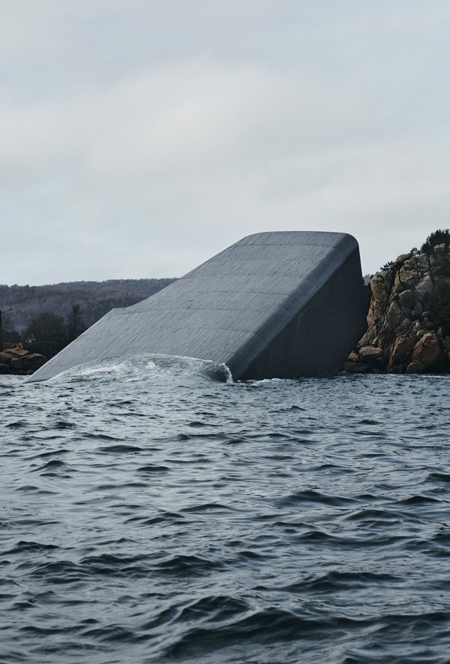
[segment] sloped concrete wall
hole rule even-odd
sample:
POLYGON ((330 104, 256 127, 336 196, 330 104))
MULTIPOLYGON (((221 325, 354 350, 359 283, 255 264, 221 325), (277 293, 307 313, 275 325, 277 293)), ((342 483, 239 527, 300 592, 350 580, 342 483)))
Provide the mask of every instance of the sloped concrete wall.
POLYGON ((291 378, 332 373, 364 333, 366 326, 361 270, 358 245, 355 239, 348 234, 292 231, 264 233, 248 236, 220 253, 155 295, 131 307, 113 310, 99 321, 32 376, 30 380, 45 380, 65 370, 86 362, 115 357, 129 357, 143 352, 193 357, 229 365, 235 379, 266 378, 276 377, 291 378))

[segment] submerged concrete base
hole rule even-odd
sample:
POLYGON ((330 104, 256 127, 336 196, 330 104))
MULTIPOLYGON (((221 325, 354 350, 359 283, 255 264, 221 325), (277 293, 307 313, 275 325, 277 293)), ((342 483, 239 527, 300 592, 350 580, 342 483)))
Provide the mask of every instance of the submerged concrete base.
POLYGON ((229 247, 160 292, 137 304, 123 309, 114 309, 35 373, 28 381, 46 380, 66 370, 91 361, 150 353, 193 357, 228 365, 235 379, 293 378, 334 373, 365 331, 367 324, 358 244, 351 235, 338 233, 292 231, 261 233, 249 236, 229 247))

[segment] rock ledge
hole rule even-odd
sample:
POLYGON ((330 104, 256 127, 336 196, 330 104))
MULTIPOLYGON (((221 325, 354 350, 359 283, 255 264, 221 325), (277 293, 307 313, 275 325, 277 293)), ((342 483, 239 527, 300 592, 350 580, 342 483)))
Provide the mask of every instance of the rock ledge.
POLYGON ((343 365, 343 371, 354 373, 450 373, 450 251, 447 244, 439 244, 430 253, 406 254, 399 256, 392 266, 376 274, 370 282, 372 296, 368 316, 368 330, 343 365))

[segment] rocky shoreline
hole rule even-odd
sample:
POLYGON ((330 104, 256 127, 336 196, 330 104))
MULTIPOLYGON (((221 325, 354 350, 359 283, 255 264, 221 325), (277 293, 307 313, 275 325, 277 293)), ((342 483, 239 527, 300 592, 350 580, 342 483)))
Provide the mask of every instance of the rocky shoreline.
POLYGON ((368 316, 368 329, 356 347, 343 364, 342 371, 350 373, 388 373, 395 374, 450 373, 450 251, 447 242, 434 246, 430 246, 428 250, 420 253, 416 250, 398 257, 395 262, 372 277, 370 282, 371 298, 368 316))
POLYGON ((0 352, 0 374, 27 375, 31 375, 44 364, 47 362, 47 358, 40 354, 31 352, 25 349, 19 348, 8 348, 0 352))

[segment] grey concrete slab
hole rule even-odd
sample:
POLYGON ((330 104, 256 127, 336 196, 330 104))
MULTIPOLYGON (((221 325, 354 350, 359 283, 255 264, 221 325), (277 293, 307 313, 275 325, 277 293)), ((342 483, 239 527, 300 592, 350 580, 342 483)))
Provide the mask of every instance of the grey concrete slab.
POLYGON ((362 279, 358 243, 349 234, 339 233, 286 231, 251 235, 224 250, 160 292, 128 308, 113 310, 34 374, 29 380, 46 380, 67 369, 92 361, 116 357, 128 357, 144 353, 164 354, 193 357, 228 365, 235 379, 290 378, 333 373, 365 331, 366 326, 362 279))

